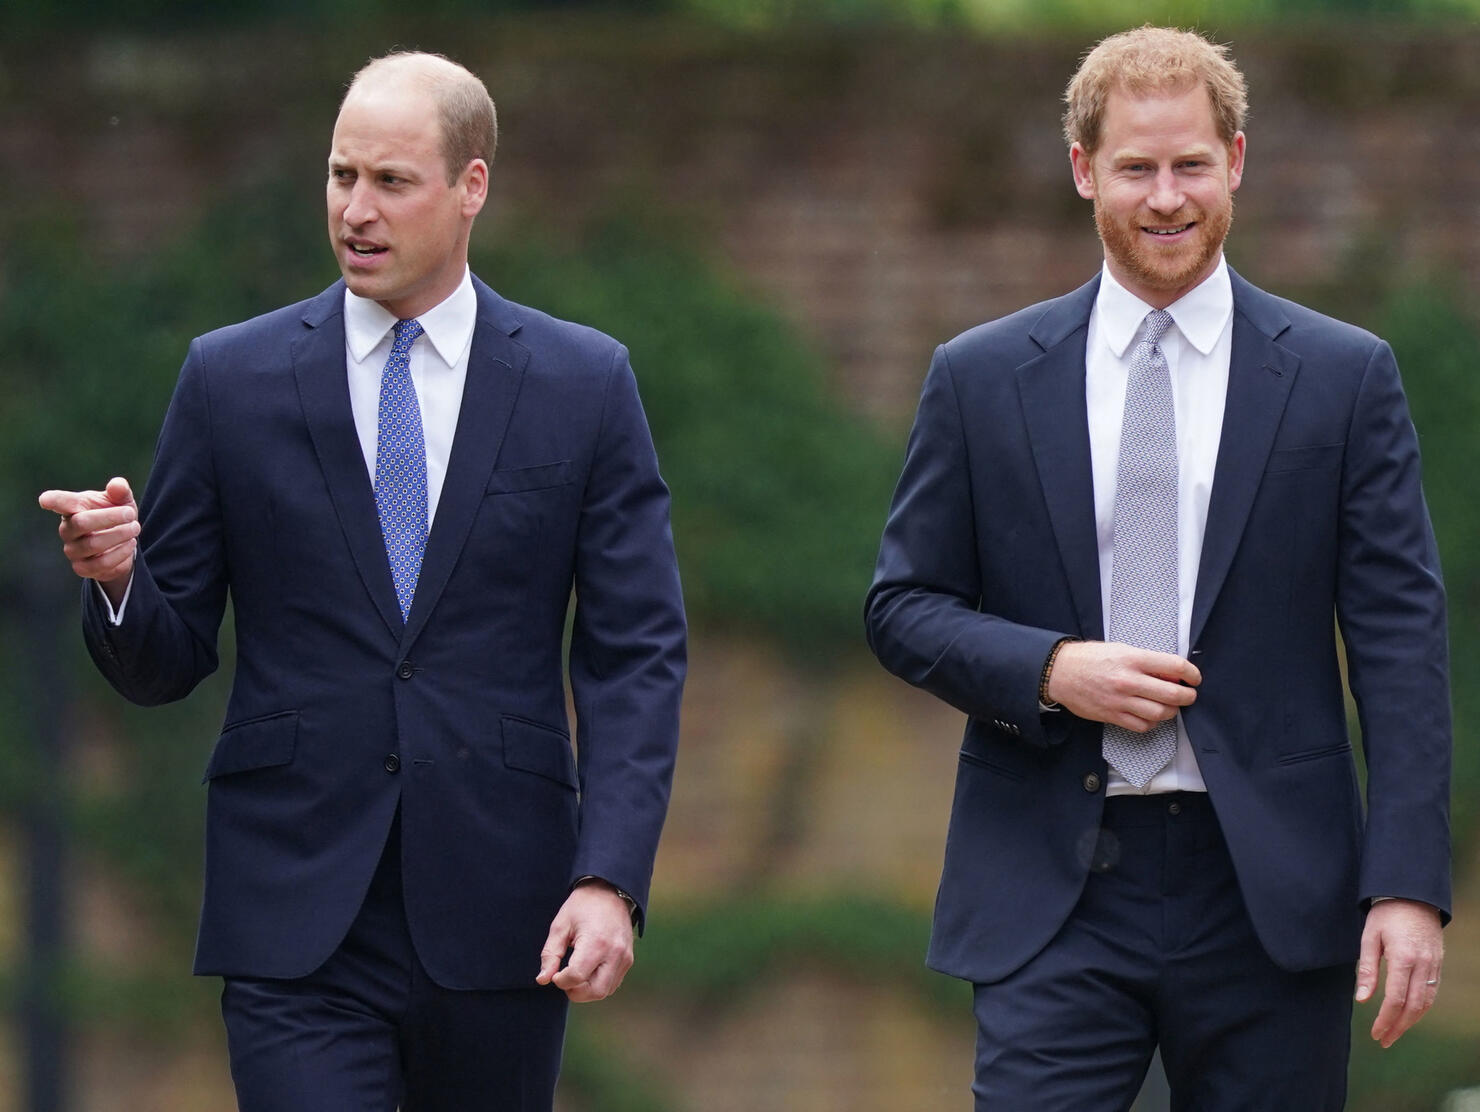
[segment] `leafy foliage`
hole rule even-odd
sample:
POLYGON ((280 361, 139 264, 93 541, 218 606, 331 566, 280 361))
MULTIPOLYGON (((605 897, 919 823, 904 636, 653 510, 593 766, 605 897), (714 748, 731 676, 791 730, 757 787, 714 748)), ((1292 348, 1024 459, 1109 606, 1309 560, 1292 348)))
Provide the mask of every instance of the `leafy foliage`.
POLYGON ((1480 363, 1480 335, 1473 316, 1459 305, 1455 293, 1462 282, 1426 282, 1403 287, 1390 295, 1381 329, 1398 356, 1423 458, 1425 491, 1440 548, 1448 597, 1452 687, 1455 716, 1453 819, 1456 845, 1466 845, 1475 833, 1480 811, 1474 786, 1480 781, 1480 752, 1466 740, 1480 719, 1480 692, 1472 681, 1480 668, 1480 511, 1473 496, 1474 436, 1480 425, 1480 381, 1474 370, 1480 363))
POLYGON ((963 985, 929 972, 922 963, 929 935, 929 916, 890 900, 848 892, 823 892, 804 897, 758 894, 665 913, 662 929, 643 941, 643 961, 624 990, 637 995, 649 993, 689 1006, 734 1007, 775 974, 797 969, 831 969, 846 976, 860 969, 869 970, 931 1006, 950 1011, 966 1008, 963 985))
POLYGON ((1445 1095, 1458 1088, 1476 1085, 1480 1078, 1476 1068, 1474 1038, 1442 1034, 1430 1019, 1408 1032, 1396 1047, 1385 1051, 1369 1036, 1375 1010, 1374 1005, 1358 1010, 1353 1020, 1351 1063, 1348 1076, 1350 1112, 1428 1112, 1449 1107, 1444 1102, 1445 1095))
MULTIPOLYGON (((1396 18, 1473 16, 1480 7, 1476 0, 816 0, 426 0, 418 9, 418 19, 450 21, 522 13, 555 13, 573 10, 634 14, 682 14, 748 29, 769 29, 799 23, 841 24, 880 23, 930 27, 966 27, 986 31, 1032 27, 1125 27, 1149 21, 1176 25, 1237 24, 1327 16, 1396 18)), ((297 25, 332 25, 337 21, 391 19, 405 11, 390 0, 228 0, 208 6, 185 0, 139 0, 127 5, 99 5, 93 0, 18 0, 7 16, 12 27, 20 29, 54 28, 147 27, 175 30, 181 27, 240 26, 290 19, 297 25)))
POLYGON ((570 1016, 558 1090, 563 1101, 575 1097, 577 1108, 591 1112, 678 1112, 678 1104, 657 1084, 638 1073, 624 1056, 614 1051, 591 1022, 591 1009, 574 1009, 570 1016))
POLYGON ((820 666, 861 639, 861 609, 900 452, 871 427, 841 411, 825 392, 820 362, 777 315, 713 272, 696 253, 672 247, 670 233, 656 232, 652 221, 630 215, 600 222, 577 248, 555 252, 533 235, 520 236, 476 257, 473 265, 512 297, 614 333, 629 343, 644 402, 674 499, 674 525, 688 608, 706 626, 740 630, 787 645, 803 663, 820 666))
MULTIPOLYGON (((11 354, 15 378, 8 406, 0 412, 0 510, 15 526, 0 546, 4 568, 39 569, 33 579, 0 597, 13 621, 21 590, 55 592, 69 604, 55 611, 52 628, 26 628, 26 639, 67 638, 69 673, 51 679, 80 698, 66 730, 75 733, 94 719, 125 743, 127 754, 114 778, 69 800, 74 836, 108 856, 121 881, 147 892, 167 945, 186 954, 199 897, 200 796, 182 788, 199 780, 231 670, 229 630, 221 675, 207 682, 205 694, 175 706, 147 712, 122 704, 94 673, 77 638, 76 584, 56 550, 55 522, 36 507, 36 494, 49 487, 95 488, 122 473, 141 492, 148 470, 152 444, 189 337, 209 327, 263 311, 292 290, 310 291, 321 280, 300 262, 304 230, 275 188, 241 199, 159 257, 117 273, 94 268, 76 229, 60 221, 35 223, 18 237, 4 270, 5 297, 0 302, 0 341, 11 354)), ((18 716, 8 714, 0 725, 0 748, 16 771, 8 804, 19 806, 41 758, 18 733, 18 716)), ((17 706, 28 700, 26 670, 9 667, 0 694, 3 703, 17 706)))

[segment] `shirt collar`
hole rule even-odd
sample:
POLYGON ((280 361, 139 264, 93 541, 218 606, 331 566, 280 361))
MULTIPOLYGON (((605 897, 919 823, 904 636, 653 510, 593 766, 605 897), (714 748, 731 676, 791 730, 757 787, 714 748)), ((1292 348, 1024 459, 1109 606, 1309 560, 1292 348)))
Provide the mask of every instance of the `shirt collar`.
MULTIPOLYGON (((477 301, 469 270, 465 269, 461 283, 446 299, 417 318, 428 341, 448 368, 455 366, 469 344, 476 319, 477 301)), ((346 342, 350 353, 357 362, 363 362, 397 323, 397 319, 376 301, 356 295, 346 288, 344 311, 346 342)))
MULTIPOLYGON (((1232 290, 1226 260, 1220 255, 1217 266, 1207 279, 1167 307, 1178 330, 1195 349, 1205 356, 1211 352, 1225 328, 1233 310, 1232 290)), ((1102 270, 1102 278, 1096 302, 1096 310, 1102 335, 1116 357, 1122 358, 1152 308, 1117 282, 1106 264, 1102 270)))

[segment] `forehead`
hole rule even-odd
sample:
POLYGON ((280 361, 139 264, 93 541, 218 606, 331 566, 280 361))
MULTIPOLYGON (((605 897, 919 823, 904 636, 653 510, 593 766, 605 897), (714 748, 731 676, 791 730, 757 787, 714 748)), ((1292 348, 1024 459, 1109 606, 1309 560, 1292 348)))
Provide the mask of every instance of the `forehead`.
POLYGON ((353 89, 346 98, 335 124, 331 142, 331 157, 411 162, 440 157, 440 127, 436 102, 425 90, 407 82, 381 83, 353 89))
POLYGON ((1182 89, 1133 93, 1120 88, 1113 89, 1107 96, 1101 130, 1101 151, 1108 157, 1171 147, 1181 150, 1206 149, 1221 150, 1224 145, 1218 132, 1209 95, 1205 86, 1199 83, 1182 89))

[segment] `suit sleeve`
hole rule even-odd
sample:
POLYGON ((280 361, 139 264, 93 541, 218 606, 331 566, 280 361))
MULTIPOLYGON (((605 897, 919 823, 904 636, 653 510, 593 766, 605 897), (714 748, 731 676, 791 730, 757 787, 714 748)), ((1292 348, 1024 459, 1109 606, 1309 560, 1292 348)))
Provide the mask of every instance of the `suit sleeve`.
POLYGON ((1451 738, 1445 596, 1435 539, 1421 489, 1419 450, 1390 347, 1379 342, 1366 369, 1354 409, 1343 476, 1337 614, 1347 654, 1349 680, 1357 706, 1368 773, 1368 813, 1360 883, 1361 897, 1390 896, 1422 900, 1440 909, 1446 922, 1450 913, 1450 848, 1448 814, 1451 738))
POLYGON ((210 447, 210 415, 200 340, 193 341, 167 412, 141 507, 141 544, 135 562, 128 603, 119 626, 111 625, 99 592, 83 584, 83 633, 91 656, 104 676, 125 698, 142 705, 154 705, 181 699, 218 666, 217 636, 224 609, 227 585, 218 499, 210 447))
POLYGON ((864 606, 868 643, 886 669, 972 716, 1004 724, 1019 741, 1042 747, 1060 742, 1068 735, 1072 715, 1040 713, 1037 696, 1040 674, 1052 646, 1067 633, 1013 622, 981 610, 982 586, 978 545, 984 542, 978 531, 991 526, 975 519, 969 439, 947 350, 938 347, 924 386, 901 475, 882 536, 875 577, 864 606))
POLYGON ((576 602, 570 653, 570 674, 577 719, 581 809, 580 835, 571 879, 597 875, 629 893, 639 905, 639 926, 647 903, 654 857, 667 808, 678 739, 679 707, 686 666, 686 626, 669 517, 669 492, 659 474, 658 463, 625 349, 618 349, 609 370, 603 414, 582 505, 575 565, 576 602))

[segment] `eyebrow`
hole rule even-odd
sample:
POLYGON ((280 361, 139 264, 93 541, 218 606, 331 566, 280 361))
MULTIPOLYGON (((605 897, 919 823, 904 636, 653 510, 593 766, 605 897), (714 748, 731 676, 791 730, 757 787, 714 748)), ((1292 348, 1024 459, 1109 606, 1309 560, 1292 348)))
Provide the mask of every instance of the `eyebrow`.
MULTIPOLYGON (((1170 161, 1178 161, 1194 158, 1207 160, 1216 156, 1216 149, 1212 147, 1203 147, 1199 146, 1181 151, 1171 157, 1170 161)), ((1148 161, 1146 162, 1158 161, 1154 156, 1129 150, 1115 152, 1110 157, 1110 161, 1114 163, 1148 161)))
MULTIPOLYGON (((418 176, 416 171, 410 166, 388 162, 379 164, 373 164, 363 168, 363 172, 376 175, 383 174, 389 174, 410 179, 418 176)), ((339 169, 357 169, 353 160, 331 154, 327 161, 328 168, 332 170, 339 169)))

